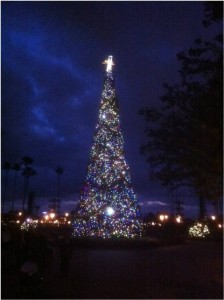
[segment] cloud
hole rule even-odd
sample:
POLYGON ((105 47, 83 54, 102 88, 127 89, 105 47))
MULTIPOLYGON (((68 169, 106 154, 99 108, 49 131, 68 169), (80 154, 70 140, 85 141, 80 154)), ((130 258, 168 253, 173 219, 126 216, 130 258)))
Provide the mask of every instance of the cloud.
POLYGON ((146 201, 142 202, 139 202, 139 205, 145 207, 150 207, 157 206, 155 207, 162 206, 168 206, 168 204, 164 202, 160 201, 146 201))
POLYGON ((201 3, 172 4, 125 2, 108 3, 56 2, 33 2, 2 2, 2 159, 14 162, 21 160, 21 156, 28 155, 34 159, 34 167, 39 174, 32 179, 32 189, 35 190, 40 203, 49 201, 47 199, 55 194, 56 177, 54 169, 58 166, 63 166, 62 185, 63 198, 69 206, 76 199, 84 179, 97 119, 103 83, 104 67, 101 63, 108 55, 115 55, 115 77, 127 160, 130 165, 133 185, 143 209, 154 209, 168 206, 169 201, 166 190, 158 184, 149 180, 148 169, 145 159, 138 151, 144 139, 144 120, 137 114, 140 107, 157 103, 162 92, 162 82, 176 78, 178 65, 173 59, 175 53, 182 50, 189 42, 194 40, 195 31, 200 31, 200 19, 195 17, 202 15, 201 3), (181 26, 181 35, 177 23, 181 26))

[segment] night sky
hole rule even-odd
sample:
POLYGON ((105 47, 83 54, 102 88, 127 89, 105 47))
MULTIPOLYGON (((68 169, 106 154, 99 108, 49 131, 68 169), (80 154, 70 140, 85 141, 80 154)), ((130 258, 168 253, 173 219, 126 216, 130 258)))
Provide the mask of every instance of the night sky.
MULTIPOLYGON (((74 209, 85 177, 95 128, 97 121, 103 83, 105 67, 102 63, 109 55, 113 55, 115 63, 114 69, 116 90, 120 107, 120 115, 125 144, 126 158, 131 170, 132 182, 143 212, 169 211, 169 198, 166 190, 157 183, 149 181, 148 167, 144 156, 140 154, 140 147, 145 139, 144 135, 145 121, 137 112, 145 106, 158 105, 160 96, 164 95, 163 82, 176 83, 179 79, 177 53, 189 48, 197 37, 205 37, 212 36, 211 29, 203 27, 203 2, 191 2, 2 2, 2 97, 1 118, 2 140, 1 144, 2 162, 8 161, 12 163, 20 162, 23 156, 28 155, 34 159, 33 166, 37 173, 30 181, 30 190, 34 191, 36 204, 40 205, 40 212, 48 209, 48 200, 57 197, 57 176, 55 169, 59 166, 64 169, 61 180, 62 211, 74 209)), ((185 203, 185 216, 197 216, 198 207, 193 195, 183 189, 179 196, 185 203)), ((22 202, 24 177, 18 176, 16 208, 21 208, 22 202)), ((11 198, 14 172, 10 171, 7 192, 7 199, 11 198)), ((2 182, 5 177, 2 172, 2 182)))

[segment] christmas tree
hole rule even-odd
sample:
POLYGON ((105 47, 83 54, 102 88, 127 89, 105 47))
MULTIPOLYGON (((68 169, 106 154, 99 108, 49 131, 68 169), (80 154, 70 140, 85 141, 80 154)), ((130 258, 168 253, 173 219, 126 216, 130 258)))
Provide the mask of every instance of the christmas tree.
POLYGON ((78 205, 74 223, 74 236, 91 236, 109 238, 114 236, 133 237, 140 234, 139 210, 136 197, 131 184, 130 171, 125 159, 124 150, 124 142, 121 130, 119 115, 119 109, 115 89, 112 68, 114 64, 111 56, 104 62, 106 65, 106 73, 100 106, 98 122, 95 131, 86 178, 82 188, 80 201, 78 205))

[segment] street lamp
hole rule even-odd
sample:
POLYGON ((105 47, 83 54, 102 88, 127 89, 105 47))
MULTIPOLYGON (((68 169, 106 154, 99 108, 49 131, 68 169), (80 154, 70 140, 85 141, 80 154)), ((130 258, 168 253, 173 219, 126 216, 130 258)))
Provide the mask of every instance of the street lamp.
POLYGON ((55 217, 55 213, 53 212, 52 211, 49 215, 51 219, 54 219, 55 217))
POLYGON ((162 214, 160 215, 159 216, 160 221, 162 221, 167 220, 169 216, 167 215, 162 214))

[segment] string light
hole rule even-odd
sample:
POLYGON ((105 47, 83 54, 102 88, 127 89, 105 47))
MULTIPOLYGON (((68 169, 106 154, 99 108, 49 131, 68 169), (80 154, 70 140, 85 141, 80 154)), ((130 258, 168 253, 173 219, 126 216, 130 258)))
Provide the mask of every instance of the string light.
POLYGON ((87 170, 86 178, 81 193, 80 201, 74 223, 74 236, 97 236, 105 238, 109 238, 113 236, 134 237, 140 233, 139 211, 136 197, 131 184, 131 178, 129 168, 125 160, 123 135, 122 134, 119 116, 119 110, 114 83, 112 68, 112 56, 106 62, 108 67, 104 83, 100 105, 99 115, 90 155, 90 161, 87 170))
POLYGON ((207 225, 205 224, 203 224, 198 222, 196 223, 192 226, 190 227, 189 232, 189 236, 194 237, 203 237, 203 238, 210 234, 210 232, 207 225))

